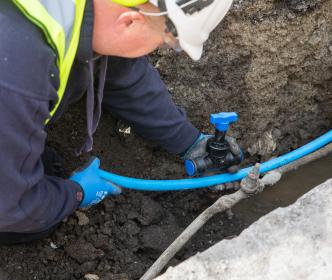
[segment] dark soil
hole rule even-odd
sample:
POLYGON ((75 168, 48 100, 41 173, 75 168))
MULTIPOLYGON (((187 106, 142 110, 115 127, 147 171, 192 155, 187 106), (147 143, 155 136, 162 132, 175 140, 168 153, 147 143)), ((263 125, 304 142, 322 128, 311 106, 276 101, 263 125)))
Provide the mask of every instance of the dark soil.
MULTIPOLYGON (((159 51, 152 59, 172 93, 176 103, 186 108, 190 118, 197 127, 204 131, 212 132, 208 119, 209 114, 221 111, 237 111, 240 115, 240 121, 232 131, 246 151, 250 152, 254 159, 264 159, 297 147, 330 128, 332 116, 332 0, 315 0, 296 1, 266 0, 244 1, 236 0, 232 11, 208 42, 205 55, 199 63, 193 63, 183 56, 179 57, 167 51, 159 51)), ((150 193, 125 190, 122 195, 110 198, 83 213, 90 220, 84 225, 79 225, 79 214, 71 216, 50 238, 27 245, 2 247, 0 253, 0 280, 53 279, 83 279, 86 273, 96 274, 102 279, 122 280, 139 278, 181 231, 200 213, 221 195, 208 190, 203 190, 169 193, 150 193)), ((74 105, 58 124, 49 128, 49 144, 65 157, 67 175, 86 162, 91 155, 100 156, 103 168, 124 175, 142 178, 179 178, 185 176, 181 160, 133 134, 127 135, 118 132, 124 125, 105 113, 96 135, 93 154, 76 158, 73 151, 83 143, 85 135, 84 103, 74 105)), ((249 225, 248 221, 238 215, 231 217, 224 214, 214 217, 170 263, 174 265, 192 255, 209 247, 222 239, 237 235, 249 225)))
MULTIPOLYGON (((153 193, 125 190, 121 196, 108 198, 100 204, 73 216, 63 222, 56 232, 48 238, 28 245, 5 247, 0 251, 0 280, 47 279, 84 279, 84 275, 90 273, 98 275, 102 279, 124 280, 129 279, 138 279, 168 246, 195 217, 214 202, 221 194, 207 190, 161 193, 153 193), (79 225, 79 216, 83 213, 88 219, 87 225, 79 225)), ((95 138, 95 148, 93 155, 100 157, 104 168, 124 175, 143 178, 175 178, 184 176, 182 162, 176 157, 170 155, 133 134, 125 135, 118 133, 119 124, 108 114, 104 114, 103 120, 95 138)), ((86 162, 90 155, 85 155, 77 159, 74 154, 75 147, 79 147, 84 138, 84 121, 80 117, 84 103, 74 105, 70 114, 66 114, 60 123, 49 129, 50 140, 48 144, 57 149, 66 159, 66 171, 74 170, 86 162)), ((174 265, 196 253, 206 249, 224 238, 233 238, 255 220, 248 221, 246 216, 230 216, 226 214, 220 214, 213 218, 176 256, 169 264, 174 265)), ((255 213, 259 210, 260 216, 268 212, 260 209, 261 204, 251 210, 255 213)), ((266 208, 272 208, 269 204, 266 208)))
MULTIPOLYGON (((3 247, 0 253, 0 265, 4 272, 0 272, 0 279, 84 279, 84 275, 88 273, 96 274, 102 279, 138 279, 153 262, 195 217, 216 200, 219 194, 204 190, 168 193, 153 193, 124 190, 123 194, 117 197, 108 198, 101 204, 81 212, 89 218, 88 224, 82 226, 78 225, 78 216, 74 215, 64 222, 50 238, 27 245, 3 247)), ((109 114, 104 114, 102 122, 95 138, 95 148, 93 155, 99 156, 102 161, 103 168, 129 176, 145 178, 174 178, 184 176, 184 172, 181 161, 176 157, 170 155, 158 148, 133 135, 125 136, 117 132, 117 122, 109 114)), ((74 154, 75 147, 79 147, 84 137, 84 120, 79 118, 84 104, 80 103, 74 106, 59 124, 49 129, 49 145, 57 149, 66 159, 66 170, 73 170, 86 162, 90 155, 85 155, 77 159, 74 154)), ((221 215, 214 218, 172 261, 173 265, 197 252, 205 249, 222 239, 240 233, 247 225, 242 223, 235 218, 230 221, 226 215, 221 215)))

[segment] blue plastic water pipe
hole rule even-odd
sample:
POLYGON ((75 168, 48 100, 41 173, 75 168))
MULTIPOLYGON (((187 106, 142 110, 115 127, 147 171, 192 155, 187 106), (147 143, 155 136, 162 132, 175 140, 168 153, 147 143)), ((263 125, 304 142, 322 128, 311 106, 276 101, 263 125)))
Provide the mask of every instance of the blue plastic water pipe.
MULTIPOLYGON (((108 180, 122 187, 132 189, 144 191, 175 191, 201 188, 231 182, 238 181, 246 177, 251 169, 251 167, 247 167, 234 174, 227 173, 204 177, 186 179, 170 180, 149 180, 126 177, 107 172, 101 169, 99 170, 99 174, 103 179, 108 180)), ((260 168, 261 173, 265 173, 295 161, 319 149, 332 142, 332 129, 330 131, 311 142, 291 152, 263 163, 260 168)))

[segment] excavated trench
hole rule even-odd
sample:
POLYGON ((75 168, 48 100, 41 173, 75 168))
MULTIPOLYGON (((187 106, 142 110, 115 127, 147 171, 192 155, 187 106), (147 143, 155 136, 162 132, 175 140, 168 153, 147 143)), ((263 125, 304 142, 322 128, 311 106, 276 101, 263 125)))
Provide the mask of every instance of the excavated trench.
MULTIPOLYGON (((200 62, 194 63, 184 56, 163 50, 150 57, 168 86, 176 103, 186 108, 190 119, 203 131, 213 132, 208 120, 209 114, 221 111, 237 111, 241 119, 230 132, 240 141, 250 162, 263 160, 296 148, 327 131, 331 127, 332 102, 332 0, 303 1, 297 0, 261 0, 245 1, 239 0, 234 3, 233 10, 214 34, 206 47, 206 53, 200 62)), ((107 199, 99 205, 71 217, 48 239, 28 245, 0 248, 0 279, 83 279, 87 273, 97 274, 100 279, 126 280, 139 278, 176 236, 200 213, 217 199, 220 194, 205 190, 170 193, 151 193, 126 190, 121 196, 107 199)), ((242 203, 234 209, 234 216, 220 215, 212 219, 172 261, 171 266, 197 252, 205 249, 222 239, 237 235, 256 219, 274 208, 289 204, 304 192, 330 176, 331 157, 307 167, 298 173, 289 175, 281 182, 286 186, 274 187, 257 197, 242 203)), ((101 157, 103 168, 125 175, 142 178, 179 178, 185 176, 182 163, 177 157, 169 155, 160 148, 134 135, 121 133, 126 126, 105 113, 95 138, 95 145, 92 154, 101 157)), ((75 158, 74 151, 83 141, 85 134, 84 101, 72 107, 60 122, 49 129, 49 145, 58 150, 66 160, 66 169, 68 173, 86 162, 90 155, 75 158)))

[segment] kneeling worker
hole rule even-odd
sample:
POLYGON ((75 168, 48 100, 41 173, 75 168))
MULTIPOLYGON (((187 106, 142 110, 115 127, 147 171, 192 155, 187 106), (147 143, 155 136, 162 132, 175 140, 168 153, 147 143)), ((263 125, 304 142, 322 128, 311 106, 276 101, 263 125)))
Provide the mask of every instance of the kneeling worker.
POLYGON ((70 104, 76 101, 86 94, 87 139, 80 152, 92 151, 93 135, 98 125, 102 106, 118 117, 127 121, 139 135, 157 143, 173 154, 179 154, 186 158, 200 153, 208 136, 200 133, 187 119, 183 110, 176 107, 158 73, 149 63, 145 55, 164 45, 184 51, 195 60, 201 58, 203 44, 230 8, 233 0, 75 0, 15 0, 0 2, 0 121, 1 125, 0 150, 2 157, 0 168, 0 245, 27 242, 45 237, 53 231, 59 222, 80 207, 85 207, 100 202, 103 198, 101 194, 106 188, 114 194, 120 194, 120 189, 84 169, 67 179, 46 174, 42 158, 46 137, 45 127, 59 119, 70 104))

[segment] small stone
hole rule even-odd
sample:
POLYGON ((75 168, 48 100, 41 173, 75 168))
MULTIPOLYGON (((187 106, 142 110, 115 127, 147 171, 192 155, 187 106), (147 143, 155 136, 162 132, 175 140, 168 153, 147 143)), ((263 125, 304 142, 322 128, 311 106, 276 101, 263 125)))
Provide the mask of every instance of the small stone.
POLYGON ((234 214, 231 209, 228 209, 226 212, 228 220, 232 220, 234 216, 234 214))
POLYGON ((83 277, 87 280, 99 280, 100 279, 98 275, 94 274, 87 274, 83 277))
POLYGON ((214 186, 209 187, 210 190, 218 192, 219 191, 224 191, 226 190, 226 186, 223 184, 219 184, 214 186))
POLYGON ((78 223, 81 227, 82 226, 89 224, 89 219, 85 214, 85 213, 78 211, 75 212, 75 213, 78 219, 78 223))
POLYGON ((51 242, 50 245, 52 249, 57 249, 58 247, 55 243, 51 242))

